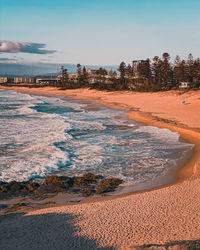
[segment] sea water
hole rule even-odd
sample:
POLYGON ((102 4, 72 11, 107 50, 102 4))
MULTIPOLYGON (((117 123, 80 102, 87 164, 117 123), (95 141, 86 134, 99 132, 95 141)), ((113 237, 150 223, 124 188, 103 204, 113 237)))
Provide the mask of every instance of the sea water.
POLYGON ((172 132, 167 129, 160 129, 155 127, 142 125, 126 118, 125 111, 118 109, 110 109, 103 106, 82 101, 75 101, 67 98, 40 96, 28 94, 7 90, 0 90, 0 181, 13 181, 42 180, 48 175, 63 175, 70 176, 79 175, 83 173, 89 172, 107 177, 116 177, 122 179, 126 185, 135 185, 151 181, 160 176, 164 176, 168 171, 177 165, 177 161, 183 159, 192 149, 193 145, 187 143, 179 139, 179 134, 172 132))

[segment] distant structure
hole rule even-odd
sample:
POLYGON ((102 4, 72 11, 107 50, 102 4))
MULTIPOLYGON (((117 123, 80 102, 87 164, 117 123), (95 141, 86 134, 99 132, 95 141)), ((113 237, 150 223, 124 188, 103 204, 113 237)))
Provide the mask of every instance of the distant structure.
POLYGON ((186 89, 190 87, 190 82, 181 82, 179 86, 180 89, 186 89))
POLYGON ((35 81, 34 77, 25 77, 24 79, 25 83, 34 83, 35 81))
POLYGON ((57 83, 59 80, 60 79, 56 77, 56 78, 51 77, 49 78, 36 78, 36 84, 48 84, 52 85, 57 83))
POLYGON ((16 84, 27 83, 34 83, 34 78, 32 77, 15 77, 14 80, 15 85, 16 84))
POLYGON ((8 78, 6 77, 0 77, 0 83, 7 83, 8 82, 8 78))
POLYGON ((14 80, 15 85, 16 84, 23 83, 23 78, 21 77, 15 77, 14 80))
POLYGON ((148 64, 148 60, 135 60, 133 62, 132 60, 132 65, 134 77, 135 78, 143 77, 142 76, 140 72, 142 67, 143 68, 148 64))
POLYGON ((119 79, 120 77, 121 76, 117 75, 117 73, 112 71, 108 72, 103 68, 97 69, 92 69, 88 68, 87 71, 89 84, 93 84, 97 82, 109 84, 113 82, 110 80, 114 77, 115 79, 119 79), (100 73, 100 71, 103 71, 103 74, 100 73))
POLYGON ((78 81, 78 74, 76 73, 70 73, 72 74, 68 74, 68 78, 70 82, 77 83, 78 81))

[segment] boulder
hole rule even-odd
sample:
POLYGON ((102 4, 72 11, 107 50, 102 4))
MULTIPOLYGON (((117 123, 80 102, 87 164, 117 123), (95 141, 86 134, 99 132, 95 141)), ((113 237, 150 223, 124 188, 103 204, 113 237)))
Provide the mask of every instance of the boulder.
POLYGON ((96 191, 97 194, 99 194, 107 192, 114 191, 116 187, 120 185, 122 182, 123 181, 117 178, 108 178, 106 179, 101 180, 97 186, 96 191))
POLYGON ((73 185, 77 187, 84 187, 92 184, 96 184, 98 179, 99 179, 99 176, 95 175, 91 173, 86 173, 79 177, 74 177, 73 185))
POLYGON ((85 188, 81 190, 81 194, 86 197, 89 196, 94 193, 94 191, 91 187, 89 188, 85 188))
POLYGON ((54 185, 67 186, 65 187, 71 186, 73 185, 73 181, 72 178, 63 176, 48 176, 45 178, 45 182, 44 180, 43 185, 54 185))

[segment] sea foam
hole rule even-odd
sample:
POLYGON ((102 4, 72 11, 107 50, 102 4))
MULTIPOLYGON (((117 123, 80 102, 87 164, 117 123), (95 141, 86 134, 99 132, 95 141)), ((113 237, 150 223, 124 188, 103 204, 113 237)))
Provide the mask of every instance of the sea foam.
POLYGON ((170 169, 177 165, 177 160, 183 159, 193 146, 180 140, 178 133, 174 133, 167 129, 161 129, 150 126, 144 126, 133 121, 127 119, 123 110, 116 110, 107 108, 103 106, 94 106, 98 110, 87 109, 87 106, 91 104, 55 98, 18 93, 13 91, 1 90, 0 93, 0 181, 23 181, 38 178, 43 178, 47 175, 51 174, 68 175, 70 176, 77 175, 87 172, 91 172, 108 177, 117 177, 123 179, 126 184, 135 185, 147 181, 153 180, 159 176, 163 176, 170 169), (115 115, 121 117, 121 119, 114 119, 115 115))

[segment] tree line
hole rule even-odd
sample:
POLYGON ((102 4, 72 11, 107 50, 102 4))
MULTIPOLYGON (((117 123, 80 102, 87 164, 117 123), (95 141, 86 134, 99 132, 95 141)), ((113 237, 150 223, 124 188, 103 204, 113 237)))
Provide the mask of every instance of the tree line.
POLYGON ((77 64, 77 73, 76 78, 73 79, 69 78, 68 70, 61 66, 61 77, 58 83, 59 86, 63 88, 73 88, 88 87, 103 90, 127 90, 150 91, 161 91, 173 89, 178 89, 182 81, 183 82, 187 82, 190 89, 191 88, 199 88, 200 84, 200 58, 194 59, 192 55, 193 54, 189 54, 187 60, 183 60, 177 55, 173 63, 170 60, 170 55, 167 53, 163 53, 161 57, 155 56, 152 60, 148 59, 139 61, 133 61, 132 65, 121 62, 118 68, 118 73, 112 70, 108 71, 102 67, 98 69, 92 74, 87 71, 85 66, 82 67, 80 64, 77 64))

